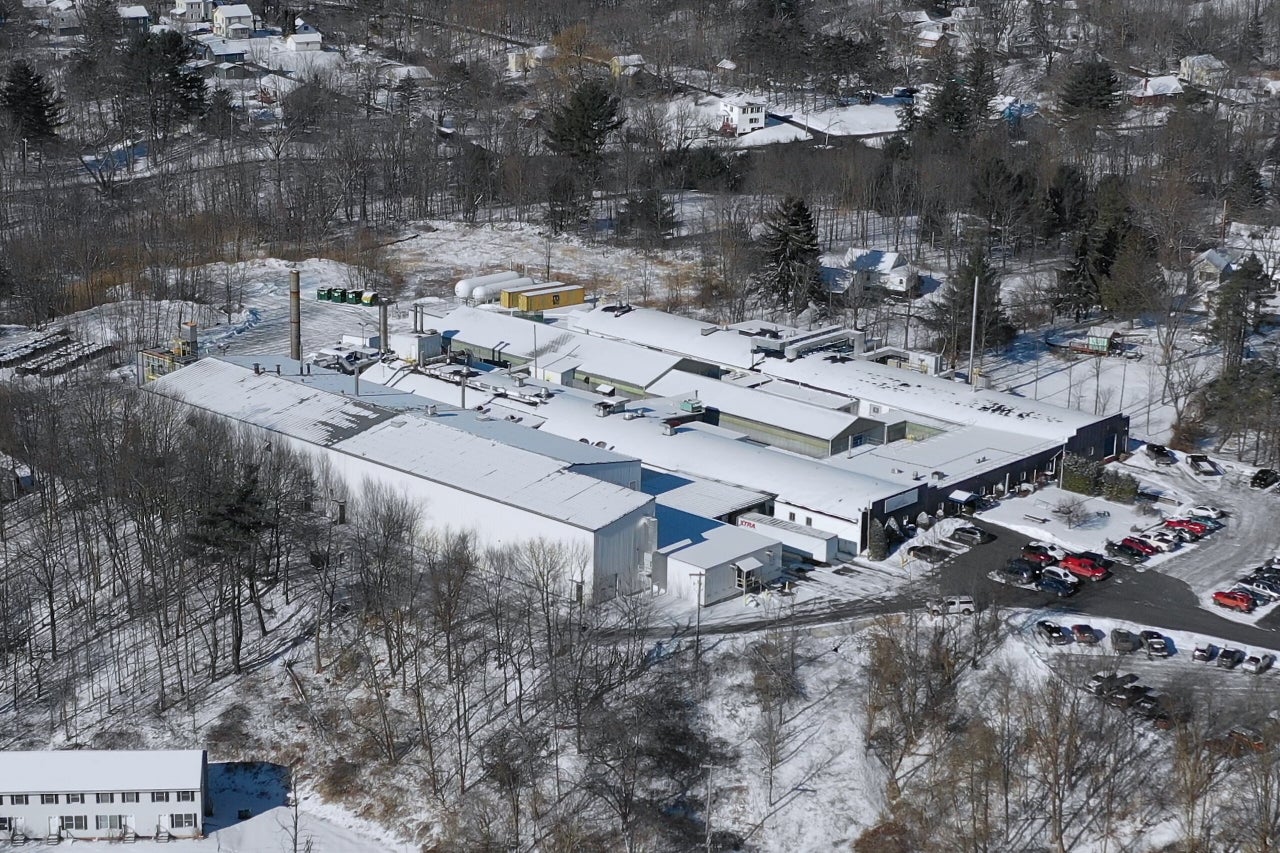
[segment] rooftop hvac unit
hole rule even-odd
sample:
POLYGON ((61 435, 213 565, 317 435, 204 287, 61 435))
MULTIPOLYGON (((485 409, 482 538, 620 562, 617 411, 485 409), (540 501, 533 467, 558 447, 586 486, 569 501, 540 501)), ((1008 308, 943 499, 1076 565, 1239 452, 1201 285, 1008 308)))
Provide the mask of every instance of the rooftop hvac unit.
POLYGON ((679 407, 681 411, 693 414, 698 414, 704 411, 703 402, 696 398, 682 400, 679 407))

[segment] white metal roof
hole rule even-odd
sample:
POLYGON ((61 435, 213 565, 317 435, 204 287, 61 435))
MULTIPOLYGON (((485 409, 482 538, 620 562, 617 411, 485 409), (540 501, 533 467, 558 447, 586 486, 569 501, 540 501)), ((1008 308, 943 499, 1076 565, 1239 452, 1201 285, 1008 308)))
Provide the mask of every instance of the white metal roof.
POLYGON ((706 518, 717 518, 765 503, 772 498, 770 494, 700 477, 684 472, 666 472, 643 468, 641 490, 655 497, 658 506, 665 506, 706 518))
POLYGON ((752 367, 759 373, 825 391, 951 423, 974 425, 1064 442, 1082 428, 1105 418, 993 390, 979 390, 944 378, 816 350, 792 361, 751 355, 752 337, 701 322, 650 309, 608 312, 599 308, 571 315, 572 326, 723 366, 742 368, 752 367))
POLYGON ((845 266, 856 271, 874 271, 883 274, 887 274, 898 267, 906 265, 906 261, 899 252, 875 249, 849 248, 845 256, 845 266))
POLYGON ((386 467, 588 529, 597 529, 647 504, 653 499, 645 494, 567 470, 570 465, 628 461, 625 456, 502 420, 487 420, 471 411, 441 410, 433 418, 424 411, 430 400, 366 381, 359 386, 367 397, 357 398, 317 387, 316 382, 334 378, 354 384, 354 379, 314 368, 311 376, 269 371, 258 374, 242 363, 255 360, 206 358, 150 383, 148 389, 223 416, 372 461, 386 467), (379 405, 379 398, 394 402, 395 408, 379 405))
POLYGON ((138 19, 149 18, 149 14, 147 10, 144 6, 136 5, 131 6, 126 6, 118 7, 119 16, 124 19, 138 19))
POLYGON ((742 387, 707 377, 676 371, 668 374, 648 388, 649 392, 662 397, 695 396, 705 404, 727 414, 774 426, 798 434, 830 441, 856 424, 858 417, 850 413, 829 409, 792 399, 781 399, 765 391, 742 387))
MULTIPOLYGON (((662 418, 680 414, 660 400, 640 400, 627 405, 631 418, 619 413, 599 418, 595 405, 604 397, 547 383, 528 382, 520 390, 532 400, 539 387, 549 391, 547 398, 521 405, 490 396, 484 402, 514 411, 529 411, 529 418, 541 421, 541 431, 591 443, 602 441, 609 450, 641 458, 646 466, 732 484, 741 488, 778 496, 781 500, 851 521, 860 520, 862 510, 875 501, 915 487, 883 478, 835 468, 821 461, 744 441, 739 433, 700 423, 680 426, 673 435, 663 435, 662 418)), ((397 383, 426 395, 443 392, 443 399, 454 400, 457 389, 435 380, 421 383, 407 377, 397 383)), ((505 382, 514 388, 514 380, 498 372, 489 380, 495 387, 505 382)))
POLYGON ((129 791, 156 791, 201 790, 205 753, 201 750, 137 750, 129 751, 83 750, 51 750, 47 751, 0 751, 0 794, 83 793, 129 791))
POLYGON ((508 355, 531 361, 536 351, 539 370, 558 370, 570 365, 576 365, 580 374, 617 380, 639 388, 647 387, 676 366, 679 359, 669 354, 645 351, 632 346, 577 333, 563 327, 541 324, 502 313, 461 306, 440 319, 439 326, 443 334, 472 346, 488 348, 499 359, 508 355))
POLYGON ((253 14, 249 6, 245 4, 236 4, 234 5, 226 5, 215 7, 213 14, 215 18, 228 19, 245 17, 252 18, 253 14))
POLYGON ((747 558, 764 549, 778 545, 777 541, 745 528, 728 525, 660 505, 657 510, 659 541, 659 551, 670 557, 700 568, 710 569, 747 558))

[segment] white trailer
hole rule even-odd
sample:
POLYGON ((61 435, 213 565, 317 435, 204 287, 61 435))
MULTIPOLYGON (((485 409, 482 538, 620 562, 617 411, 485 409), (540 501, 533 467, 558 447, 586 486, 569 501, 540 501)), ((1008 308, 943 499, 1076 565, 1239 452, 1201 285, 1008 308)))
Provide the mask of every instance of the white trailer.
POLYGON ((828 564, 836 561, 840 538, 836 534, 757 513, 745 513, 738 517, 737 524, 779 541, 786 548, 802 554, 817 563, 828 564))

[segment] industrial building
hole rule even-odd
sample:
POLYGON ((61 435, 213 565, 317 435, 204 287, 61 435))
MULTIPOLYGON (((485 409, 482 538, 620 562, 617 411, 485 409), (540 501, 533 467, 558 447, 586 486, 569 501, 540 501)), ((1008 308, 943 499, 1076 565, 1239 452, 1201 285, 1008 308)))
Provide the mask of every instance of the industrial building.
POLYGON ((209 357, 174 371, 144 386, 150 391, 201 410, 284 437, 293 445, 327 461, 357 492, 367 479, 390 485, 419 502, 425 523, 440 528, 474 531, 483 544, 515 543, 540 538, 568 543, 580 554, 581 564, 567 568, 583 599, 600 600, 648 586, 642 575, 657 544, 654 498, 640 491, 640 460, 484 413, 456 410, 414 395, 288 359, 253 357, 209 357))
POLYGON ((655 588, 705 606, 734 597, 758 592, 782 576, 782 546, 775 540, 742 527, 733 526, 660 505, 658 511, 659 547, 653 558, 653 581, 655 588))
POLYGON ((123 751, 80 750, 0 751, 0 840, 21 845, 27 841, 100 840, 125 841, 147 838, 163 841, 180 838, 200 838, 204 832, 204 817, 213 813, 207 787, 207 758, 204 750, 145 750, 123 751))

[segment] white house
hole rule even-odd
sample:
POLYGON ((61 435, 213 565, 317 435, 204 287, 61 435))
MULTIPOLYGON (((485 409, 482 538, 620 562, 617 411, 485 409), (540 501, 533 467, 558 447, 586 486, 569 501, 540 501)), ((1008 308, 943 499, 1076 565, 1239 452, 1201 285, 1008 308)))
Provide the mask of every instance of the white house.
POLYGON ((1210 249, 1202 253, 1192 260, 1191 270, 1197 284, 1218 286, 1235 272, 1235 263, 1229 251, 1220 251, 1216 249, 1210 249))
POLYGON ((609 62, 611 73, 615 78, 632 77, 644 71, 645 63, 644 57, 638 53, 629 55, 617 55, 612 57, 609 62))
POLYGON ((203 750, 139 751, 68 750, 64 751, 0 751, 0 840, 47 839, 88 839, 131 840, 137 838, 201 838, 205 815, 213 811, 207 789, 207 756, 203 750))
POLYGON ((722 132, 742 135, 761 129, 765 126, 766 105, 764 101, 750 98, 740 94, 724 97, 721 102, 722 132))
POLYGON ((1214 89, 1224 84, 1229 76, 1230 71, 1225 62, 1210 54, 1201 54, 1180 59, 1178 76, 1183 80, 1200 87, 1214 89))
POLYGON ((216 34, 225 38, 247 38, 253 29, 253 13, 247 5, 241 4, 220 6, 214 9, 212 15, 213 29, 216 34))
POLYGON ((306 32, 301 29, 285 38, 286 49, 299 52, 318 51, 322 49, 322 34, 312 28, 308 27, 306 32))
POLYGON ((845 254, 845 268, 851 273, 851 285, 855 288, 872 288, 912 297, 919 291, 920 277, 918 272, 901 253, 874 249, 850 248, 845 254))
POLYGON ((210 20, 213 12, 213 0, 175 0, 175 5, 170 14, 174 18, 186 24, 210 20))

